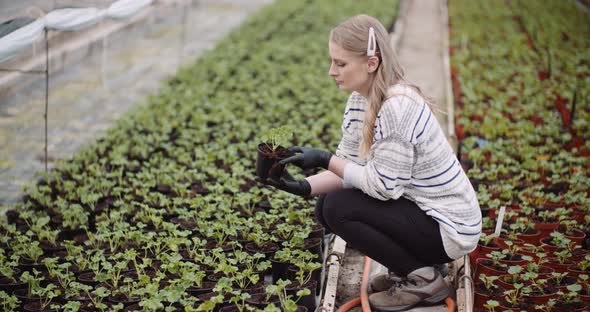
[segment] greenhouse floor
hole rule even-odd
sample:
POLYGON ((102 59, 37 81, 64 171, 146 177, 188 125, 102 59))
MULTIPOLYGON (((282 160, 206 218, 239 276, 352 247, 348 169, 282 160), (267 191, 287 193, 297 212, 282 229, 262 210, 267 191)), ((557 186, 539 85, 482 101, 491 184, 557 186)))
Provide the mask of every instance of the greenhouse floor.
MULTIPOLYGON (((98 48, 81 63, 67 70, 53 74, 50 87, 48 148, 50 161, 69 157, 79 148, 99 136, 134 105, 142 105, 141 99, 157 92, 158 85, 168 76, 175 73, 179 64, 192 61, 178 56, 183 54, 195 57, 209 49, 231 29, 237 26, 250 14, 272 0, 249 0, 245 11, 241 0, 202 0, 198 6, 191 7, 186 43, 179 54, 179 34, 182 30, 173 21, 181 18, 179 9, 171 8, 169 12, 171 16, 153 16, 151 27, 135 40, 131 42, 125 39, 136 38, 137 33, 117 35, 110 39, 107 61, 98 48)), ((439 122, 453 143, 452 125, 447 121, 454 113, 447 108, 447 80, 444 58, 446 31, 443 0, 401 0, 400 21, 396 26, 396 48, 409 80, 422 87, 423 92, 432 97, 441 111, 446 112, 437 114, 439 122)), ((0 190, 0 209, 6 209, 19 200, 22 187, 35 179, 35 173, 43 169, 44 126, 43 121, 44 95, 43 84, 40 80, 29 88, 21 90, 18 95, 9 100, 0 98, 0 190)), ((348 248, 345 255, 344 265, 340 270, 336 302, 337 307, 359 295, 360 281, 364 258, 358 251, 348 248)), ((448 311, 445 305, 425 308, 416 308, 411 311, 448 311)), ((357 307, 350 311, 362 311, 357 307)))

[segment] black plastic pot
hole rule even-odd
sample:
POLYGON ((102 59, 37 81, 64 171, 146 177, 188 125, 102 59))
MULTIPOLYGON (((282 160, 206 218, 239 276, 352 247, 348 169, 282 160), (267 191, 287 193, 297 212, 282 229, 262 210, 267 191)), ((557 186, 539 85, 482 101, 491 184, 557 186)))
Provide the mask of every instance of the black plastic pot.
MULTIPOLYGON (((18 280, 14 281, 12 279, 3 277, 1 278, 0 279, 0 291, 4 291, 9 293, 11 291, 18 288, 25 287, 25 283, 18 280)), ((17 276, 18 273, 14 275, 17 276)))
POLYGON ((316 302, 316 297, 315 292, 318 287, 318 283, 314 280, 310 280, 306 285, 302 286, 296 285, 298 286, 287 286, 286 290, 287 294, 292 296, 296 299, 296 294, 299 290, 307 288, 311 290, 311 293, 308 295, 303 297, 297 301, 297 304, 305 307, 309 311, 315 311, 317 305, 316 302))
POLYGON ((202 281, 201 287, 189 288, 185 291, 188 293, 192 295, 192 296, 196 296, 212 292, 213 288, 216 286, 216 282, 210 281, 202 281))
MULTIPOLYGON (((311 278, 305 288, 309 288, 312 290, 312 294, 318 294, 319 290, 320 290, 318 286, 320 285, 321 279, 321 269, 317 269, 311 273, 311 278), (310 286, 311 282, 315 285, 314 289, 310 288, 310 286)), ((288 270, 286 276, 290 281, 296 281, 296 274, 299 269, 294 265, 289 265, 288 270)))
POLYGON ((273 152, 270 148, 268 144, 264 143, 260 143, 257 148, 256 174, 263 182, 270 178, 276 179, 280 178, 283 173, 285 167, 286 166, 278 163, 281 160, 286 158, 290 156, 290 153, 284 148, 280 146, 273 152))
POLYGON ((267 260, 271 259, 275 252, 279 249, 278 245, 272 242, 268 242, 266 243, 262 246, 257 246, 255 242, 250 242, 245 245, 245 247, 246 251, 252 254, 259 253, 261 253, 265 255, 265 260, 267 260))
POLYGON ((271 261, 272 279, 273 283, 275 283, 280 279, 286 279, 287 277, 287 271, 290 264, 285 262, 281 262, 271 258, 270 261, 271 261))

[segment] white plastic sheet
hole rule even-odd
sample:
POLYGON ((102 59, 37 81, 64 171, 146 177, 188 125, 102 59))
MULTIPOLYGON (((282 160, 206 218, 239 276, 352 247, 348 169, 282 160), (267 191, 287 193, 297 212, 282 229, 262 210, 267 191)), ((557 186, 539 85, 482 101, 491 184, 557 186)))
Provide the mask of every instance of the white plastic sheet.
POLYGON ((44 17, 14 31, 0 39, 0 62, 5 61, 17 55, 19 51, 26 48, 34 42, 42 33, 44 28, 61 31, 75 31, 83 29, 93 25, 106 17, 114 19, 123 19, 128 18, 135 14, 148 5, 152 4, 153 0, 119 0, 110 5, 108 9, 86 8, 69 8, 53 10, 44 17))
POLYGON ((109 18, 116 19, 123 19, 128 18, 135 14, 145 7, 149 5, 154 1, 151 0, 120 0, 113 3, 107 10, 106 14, 109 18))
POLYGON ((54 30, 69 31, 74 31, 83 29, 98 23, 104 16, 107 10, 100 10, 96 8, 66 8, 52 11, 45 16, 45 26, 50 29, 54 30))
POLYGON ((0 39, 0 62, 3 62, 17 55, 19 51, 28 47, 32 44, 42 35, 44 28, 44 19, 37 19, 37 20, 8 34, 0 39))

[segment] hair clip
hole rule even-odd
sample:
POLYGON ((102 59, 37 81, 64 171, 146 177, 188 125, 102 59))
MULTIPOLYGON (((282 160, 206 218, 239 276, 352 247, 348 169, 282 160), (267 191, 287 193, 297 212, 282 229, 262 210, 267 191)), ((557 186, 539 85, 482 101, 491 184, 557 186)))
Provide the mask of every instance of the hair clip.
POLYGON ((376 52, 376 40, 375 36, 374 29, 375 28, 371 27, 369 29, 369 34, 367 50, 367 56, 374 56, 376 52))

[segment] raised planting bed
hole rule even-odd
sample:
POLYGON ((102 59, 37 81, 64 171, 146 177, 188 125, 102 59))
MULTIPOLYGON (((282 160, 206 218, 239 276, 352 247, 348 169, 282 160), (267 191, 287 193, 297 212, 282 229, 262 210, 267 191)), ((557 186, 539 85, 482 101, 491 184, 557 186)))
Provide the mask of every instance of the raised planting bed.
POLYGON ((590 55, 590 32, 589 15, 572 1, 543 1, 525 0, 503 1, 481 1, 455 0, 450 2, 452 80, 456 106, 456 131, 460 141, 460 159, 477 192, 484 219, 484 231, 478 247, 470 256, 475 282, 475 311, 527 310, 532 311, 588 311, 590 260, 589 251, 590 219, 590 55), (494 234, 500 207, 506 207, 499 235, 494 234))
POLYGON ((192 66, 182 70, 154 96, 125 116, 103 137, 67 160, 58 162, 55 168, 26 189, 26 196, 0 221, 0 305, 6 310, 63 311, 191 311, 244 310, 247 306, 259 310, 313 311, 318 294, 324 249, 322 227, 315 222, 312 202, 266 186, 256 181, 255 166, 258 145, 272 128, 284 125, 294 130, 295 135, 287 142, 334 150, 340 138, 339 124, 347 94, 339 92, 326 72, 329 67, 327 45, 329 30, 343 20, 360 12, 373 15, 386 24, 394 21, 396 1, 340 1, 336 3, 321 1, 285 1, 275 2, 250 19, 192 66))

